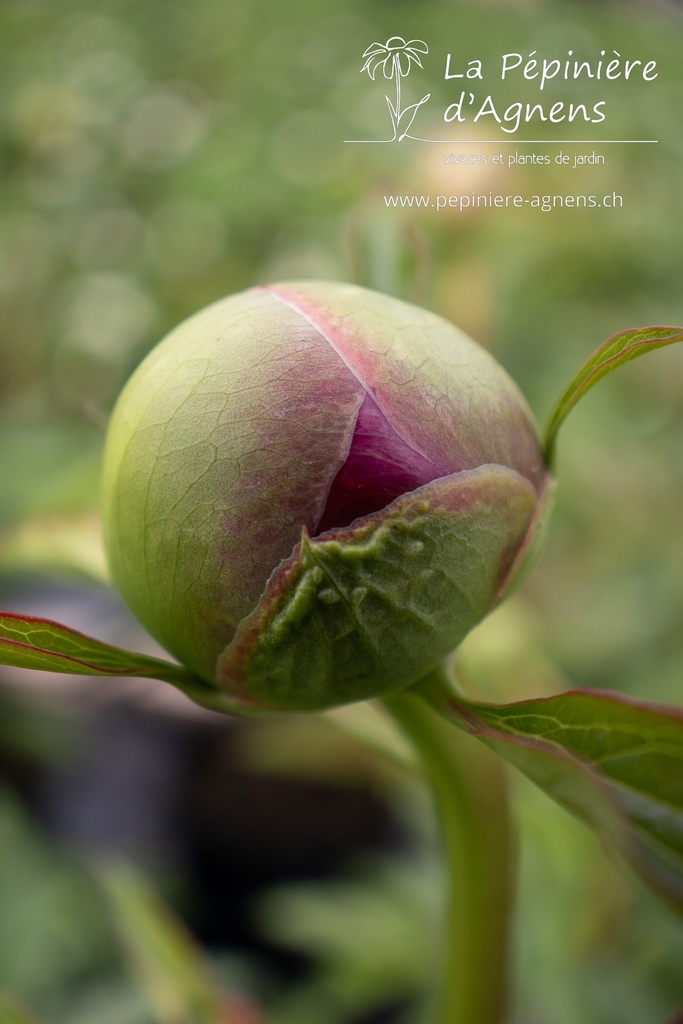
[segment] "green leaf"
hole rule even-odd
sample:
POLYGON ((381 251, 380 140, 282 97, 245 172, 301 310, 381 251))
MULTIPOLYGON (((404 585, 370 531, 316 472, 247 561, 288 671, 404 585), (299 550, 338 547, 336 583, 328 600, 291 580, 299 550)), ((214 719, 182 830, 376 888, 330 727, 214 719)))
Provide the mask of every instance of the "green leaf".
POLYGON ((593 354, 571 380, 558 400, 550 417, 545 433, 545 452, 547 465, 552 465, 556 436, 560 426, 570 411, 579 401, 598 381, 618 367, 627 362, 656 349, 683 340, 683 328, 668 326, 653 326, 622 331, 607 339, 593 354))
POLYGON ((157 679, 171 683, 196 702, 216 710, 231 712, 233 709, 218 690, 191 674, 184 667, 159 659, 121 649, 89 637, 54 621, 0 610, 0 664, 29 669, 90 676, 131 676, 157 679))
POLYGON ((643 880, 679 912, 683 914, 683 711, 646 704, 620 695, 595 690, 571 691, 554 697, 501 705, 471 703, 443 688, 427 694, 430 700, 456 724, 477 737, 516 767, 554 799, 608 839, 643 880))
POLYGON ((137 676, 167 679, 170 675, 174 680, 186 672, 181 668, 155 658, 126 651, 93 639, 54 621, 8 612, 0 612, 0 662, 10 666, 74 674, 137 676))

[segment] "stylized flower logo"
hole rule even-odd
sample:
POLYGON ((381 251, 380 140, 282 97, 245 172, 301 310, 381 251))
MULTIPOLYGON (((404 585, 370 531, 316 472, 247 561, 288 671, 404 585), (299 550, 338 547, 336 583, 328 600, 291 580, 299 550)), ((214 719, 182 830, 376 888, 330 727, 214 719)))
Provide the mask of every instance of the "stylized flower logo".
POLYGON ((360 72, 366 71, 374 81, 377 70, 382 66, 385 79, 389 79, 408 76, 412 62, 417 64, 421 69, 423 67, 419 54, 428 54, 428 46, 424 41, 415 39, 407 42, 401 37, 395 36, 390 38, 383 44, 377 42, 368 47, 362 56, 367 59, 360 72))
POLYGON ((367 71, 371 79, 375 80, 378 70, 382 68, 384 78, 388 80, 395 79, 396 85, 396 97, 394 102, 386 95, 393 128, 393 137, 387 141, 402 140, 406 138, 419 107, 429 99, 430 93, 426 94, 419 102, 401 109, 401 79, 407 76, 413 64, 423 67, 420 55, 428 54, 428 46, 424 41, 417 39, 406 41, 402 36, 392 36, 383 43, 375 42, 366 49, 362 57, 366 58, 360 73, 367 71))

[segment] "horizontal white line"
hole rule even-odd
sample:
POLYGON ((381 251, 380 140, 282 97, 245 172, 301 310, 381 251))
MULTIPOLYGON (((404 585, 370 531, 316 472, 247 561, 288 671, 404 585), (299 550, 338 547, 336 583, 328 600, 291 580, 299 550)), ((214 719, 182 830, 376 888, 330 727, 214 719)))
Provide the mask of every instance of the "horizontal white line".
MULTIPOLYGON (((579 140, 575 139, 533 140, 502 139, 490 140, 475 139, 469 140, 442 140, 410 139, 414 141, 453 146, 457 145, 490 144, 546 144, 550 145, 561 144, 601 145, 610 144, 657 144, 660 140, 579 140)), ((383 144, 397 140, 344 140, 345 143, 352 143, 383 144)))

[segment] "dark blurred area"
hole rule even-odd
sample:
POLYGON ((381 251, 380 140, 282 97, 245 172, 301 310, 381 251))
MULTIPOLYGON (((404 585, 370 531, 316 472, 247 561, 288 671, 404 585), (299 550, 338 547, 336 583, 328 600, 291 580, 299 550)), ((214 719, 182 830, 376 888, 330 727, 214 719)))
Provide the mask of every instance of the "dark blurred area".
MULTIPOLYGON (((89 8, 74 0, 4 0, 0 19, 0 606, 59 619, 85 632, 136 650, 154 650, 107 589, 97 522, 99 461, 108 414, 127 376, 167 329, 208 302, 261 281, 310 277, 348 279, 430 306, 489 348, 516 379, 541 423, 567 379, 600 341, 626 326, 683 322, 682 15, 680 3, 512 0, 407 2, 218 0, 106 0, 89 8), (414 142, 372 147, 343 144, 387 128, 383 82, 359 73, 365 48, 396 33, 429 41, 432 54, 404 87, 431 91, 436 112, 452 100, 438 48, 493 62, 505 51, 590 54, 603 48, 658 61, 659 79, 650 87, 613 83, 605 138, 658 138, 657 145, 605 145, 605 167, 447 167, 438 148, 414 142), (386 209, 385 193, 612 191, 625 197, 620 210, 470 210, 463 213, 386 209)), ((139 867, 195 938, 197 957, 230 994, 232 1024, 419 1024, 438 937, 440 871, 429 804, 409 774, 354 738, 355 723, 309 718, 243 724, 198 711, 159 684, 53 677, 0 668, 0 984, 51 1024, 185 1024, 172 995, 118 935, 98 882, 103 864, 122 856, 139 867)), ((683 698, 683 349, 674 346, 620 371, 574 413, 560 440, 558 508, 544 560, 529 585, 468 639, 461 658, 471 685, 487 699, 519 699, 577 686, 599 686, 678 705, 683 698)), ((520 891, 515 939, 512 1024, 667 1024, 683 1004, 683 934, 678 924, 608 860, 593 837, 521 780, 512 779, 519 830, 520 891)), ((498 94, 515 99, 518 86, 497 83, 498 94)), ((482 124, 463 139, 491 137, 482 124)))

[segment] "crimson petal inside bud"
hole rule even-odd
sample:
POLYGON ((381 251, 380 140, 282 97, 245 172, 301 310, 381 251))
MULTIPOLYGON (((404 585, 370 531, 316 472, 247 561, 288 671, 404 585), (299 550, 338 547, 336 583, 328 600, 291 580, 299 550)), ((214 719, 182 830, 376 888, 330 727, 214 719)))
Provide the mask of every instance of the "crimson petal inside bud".
POLYGON ((367 393, 358 413, 356 424, 347 458, 333 480, 322 516, 315 531, 316 535, 335 528, 349 526, 355 519, 380 511, 400 496, 449 473, 448 469, 437 466, 410 446, 392 427, 371 395, 367 393))

